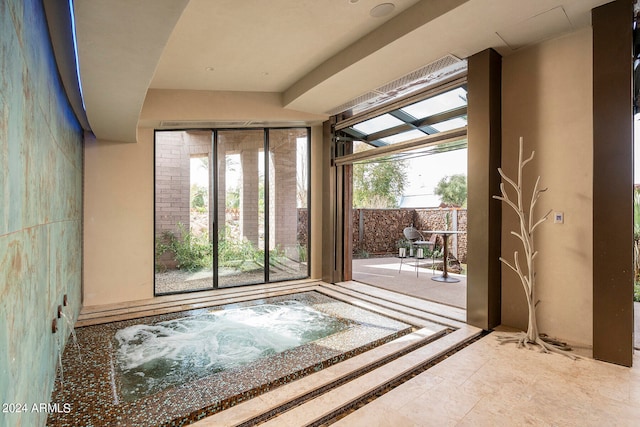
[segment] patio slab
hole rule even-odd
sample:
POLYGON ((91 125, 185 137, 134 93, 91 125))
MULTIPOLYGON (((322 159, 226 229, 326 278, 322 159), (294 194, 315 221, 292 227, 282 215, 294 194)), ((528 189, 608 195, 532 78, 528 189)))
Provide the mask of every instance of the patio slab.
MULTIPOLYGON (((457 283, 443 283, 430 280, 434 275, 426 260, 418 265, 418 276, 411 258, 405 259, 400 270, 400 259, 395 257, 382 257, 376 258, 354 259, 352 263, 352 279, 378 287, 436 302, 466 309, 466 276, 449 274, 461 280, 457 283)), ((439 276, 443 273, 436 270, 435 275, 439 276)))

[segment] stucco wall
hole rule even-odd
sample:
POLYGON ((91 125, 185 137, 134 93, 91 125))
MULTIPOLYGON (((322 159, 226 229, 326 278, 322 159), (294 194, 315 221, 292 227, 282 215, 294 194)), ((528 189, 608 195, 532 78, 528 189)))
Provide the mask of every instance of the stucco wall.
POLYGON ((57 317, 57 306, 63 303, 63 295, 68 294, 69 306, 65 308, 65 314, 74 320, 80 310, 81 283, 82 134, 61 86, 53 56, 41 2, 36 0, 9 0, 0 3, 0 320, 0 403, 26 403, 26 413, 0 413, 0 425, 44 426, 47 414, 31 410, 33 404, 49 402, 55 378, 59 347, 63 348, 70 331, 60 320, 57 334, 52 334, 52 320, 57 317))
MULTIPOLYGON (((277 106, 278 99, 268 94, 227 93, 217 94, 200 91, 155 91, 151 90, 145 101, 138 130, 138 143, 127 144, 87 139, 85 146, 85 226, 84 305, 91 306, 153 298, 154 256, 153 244, 154 176, 153 127, 161 120, 227 120, 231 118, 238 120, 318 121, 318 116, 287 110, 277 106)), ((316 278, 321 276, 321 188, 320 155, 322 131, 320 126, 312 126, 311 138, 312 222, 311 275, 316 278)))
POLYGON ((154 254, 153 203, 153 130, 140 130, 137 135, 145 141, 131 144, 90 139, 85 139, 85 159, 84 254, 84 306, 92 306, 153 297, 154 254))
MULTIPOLYGON (((537 216, 549 210, 564 212, 565 224, 554 224, 552 218, 536 230, 535 241, 540 256, 536 259, 537 281, 538 319, 540 331, 579 344, 592 345, 592 165, 593 156, 592 95, 592 34, 590 28, 526 49, 503 59, 503 138, 502 167, 509 176, 514 177, 516 173, 519 136, 524 137, 525 153, 536 152, 534 160, 526 168, 524 180, 529 194, 537 176, 541 175, 541 185, 550 189, 539 199, 537 216)), ((502 324, 526 328, 526 305, 521 285, 514 272, 504 267, 502 294, 502 324)), ((509 208, 503 207, 503 221, 502 256, 512 260, 514 250, 523 251, 509 231, 519 229, 515 216, 509 208)))

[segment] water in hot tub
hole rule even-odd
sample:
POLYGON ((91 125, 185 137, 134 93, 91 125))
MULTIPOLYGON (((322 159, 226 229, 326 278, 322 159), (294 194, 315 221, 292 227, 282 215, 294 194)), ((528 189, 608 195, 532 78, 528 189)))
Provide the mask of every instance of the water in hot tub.
POLYGON ((120 393, 122 398, 128 401, 152 394, 174 385, 180 384, 218 372, 248 364, 258 359, 279 353, 349 328, 349 322, 323 313, 299 301, 291 300, 281 302, 213 311, 208 311, 191 316, 157 323, 152 325, 136 325, 121 329, 116 334, 116 367, 120 374, 120 393))

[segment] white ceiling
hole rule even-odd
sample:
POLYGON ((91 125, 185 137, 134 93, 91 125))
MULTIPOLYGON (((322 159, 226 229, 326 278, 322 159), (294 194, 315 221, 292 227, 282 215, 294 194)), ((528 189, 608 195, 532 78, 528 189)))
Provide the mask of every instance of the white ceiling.
POLYGON ((490 47, 506 56, 529 45, 590 25, 590 10, 611 0, 232 0, 75 0, 79 60, 88 119, 97 138, 134 142, 137 122, 148 88, 281 93, 282 107, 317 114, 324 114, 338 106, 449 54, 464 58, 490 47), (396 4, 392 14, 380 18, 370 17, 369 10, 386 1, 396 4))

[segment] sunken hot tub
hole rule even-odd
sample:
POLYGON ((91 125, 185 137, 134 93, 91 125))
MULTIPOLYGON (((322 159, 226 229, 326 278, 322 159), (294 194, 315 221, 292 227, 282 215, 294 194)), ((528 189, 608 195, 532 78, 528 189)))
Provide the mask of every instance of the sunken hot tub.
POLYGON ((63 357, 64 384, 57 378, 52 402, 71 405, 71 412, 50 414, 47 425, 60 426, 93 425, 185 425, 361 353, 412 331, 411 326, 312 291, 201 309, 80 328, 76 330, 82 355, 81 361, 74 345, 68 344, 63 357))

